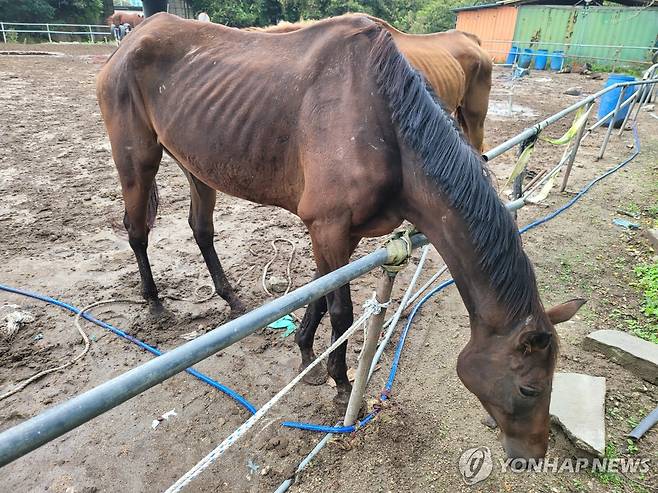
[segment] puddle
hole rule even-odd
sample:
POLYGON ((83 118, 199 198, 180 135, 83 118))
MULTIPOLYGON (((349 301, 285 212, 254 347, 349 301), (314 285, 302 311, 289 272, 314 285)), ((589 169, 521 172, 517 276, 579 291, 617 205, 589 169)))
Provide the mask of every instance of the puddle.
POLYGON ((8 51, 0 51, 0 56, 64 56, 64 53, 41 51, 8 51))
POLYGON ((531 108, 512 102, 511 109, 509 101, 500 101, 490 100, 487 116, 494 120, 502 120, 514 117, 522 116, 526 118, 533 118, 538 116, 538 112, 531 108))

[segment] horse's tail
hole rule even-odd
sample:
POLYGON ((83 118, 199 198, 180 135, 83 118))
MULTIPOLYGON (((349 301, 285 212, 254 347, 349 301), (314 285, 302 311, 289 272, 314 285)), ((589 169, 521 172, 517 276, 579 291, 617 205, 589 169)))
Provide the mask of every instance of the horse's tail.
POLYGON ((159 194, 157 184, 154 178, 149 197, 147 207, 147 225, 149 230, 152 229, 155 223, 158 209, 159 201, 159 194))

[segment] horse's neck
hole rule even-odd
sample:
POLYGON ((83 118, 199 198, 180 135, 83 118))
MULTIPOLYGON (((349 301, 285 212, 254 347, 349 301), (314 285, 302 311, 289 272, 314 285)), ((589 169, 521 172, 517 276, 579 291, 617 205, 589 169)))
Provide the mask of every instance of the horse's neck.
POLYGON ((404 197, 404 216, 425 234, 444 260, 454 280, 471 319, 492 326, 500 326, 506 323, 507 312, 498 300, 497 294, 491 286, 488 275, 481 269, 479 259, 474 249, 467 226, 458 213, 447 205, 442 195, 427 179, 422 172, 417 172, 410 176, 405 176, 404 197))

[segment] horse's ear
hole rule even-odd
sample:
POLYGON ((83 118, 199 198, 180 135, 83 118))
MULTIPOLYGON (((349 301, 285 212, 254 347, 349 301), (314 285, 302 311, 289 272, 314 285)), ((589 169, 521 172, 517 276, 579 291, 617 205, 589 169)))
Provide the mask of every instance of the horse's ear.
POLYGON ((584 299, 576 298, 555 306, 547 310, 546 312, 552 324, 555 325, 571 319, 581 307, 588 301, 584 299))

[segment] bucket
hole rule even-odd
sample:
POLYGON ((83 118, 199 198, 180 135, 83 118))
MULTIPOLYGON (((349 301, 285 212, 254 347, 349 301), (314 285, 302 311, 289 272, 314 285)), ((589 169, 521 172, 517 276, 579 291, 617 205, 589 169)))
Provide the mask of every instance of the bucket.
MULTIPOLYGON (((622 88, 619 87, 606 93, 601 98, 598 113, 599 120, 615 109, 621 91, 624 91, 621 103, 623 103, 633 95, 636 89, 635 85, 622 88)), ((616 83, 634 81, 636 77, 620 74, 610 74, 603 87, 608 87, 616 83)), ((626 106, 620 110, 614 120, 613 125, 616 129, 620 127, 630 107, 626 106)), ((602 125, 609 126, 610 119, 602 125)))
POLYGON ((547 65, 548 57, 548 50, 542 49, 538 49, 536 52, 534 64, 535 69, 540 70, 545 70, 547 65))
POLYGON ((529 48, 525 48, 522 53, 519 57, 518 63, 519 67, 524 68, 529 68, 530 65, 532 61, 533 55, 533 50, 529 48))
POLYGON ((560 50, 557 50, 552 52, 550 64, 550 69, 555 71, 559 71, 563 68, 564 58, 564 52, 560 50))
POLYGON ((517 60, 517 58, 519 54, 519 50, 518 46, 513 45, 510 50, 507 56, 506 62, 504 62, 508 65, 514 64, 517 60))

